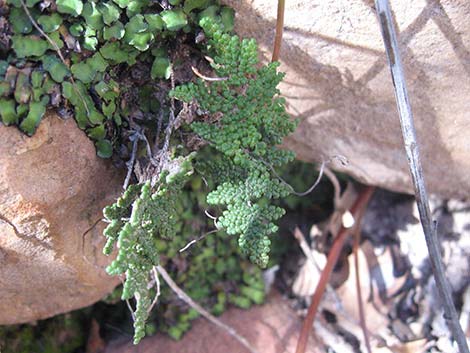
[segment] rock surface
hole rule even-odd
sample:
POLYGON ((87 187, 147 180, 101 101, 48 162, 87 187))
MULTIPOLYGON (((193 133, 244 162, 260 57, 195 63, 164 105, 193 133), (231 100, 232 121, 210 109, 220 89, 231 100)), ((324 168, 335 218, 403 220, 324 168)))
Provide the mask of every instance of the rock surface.
POLYGON ((101 221, 103 207, 112 201, 119 191, 122 178, 110 164, 97 157, 93 144, 71 119, 64 121, 51 113, 40 125, 36 134, 31 138, 24 135, 15 127, 0 126, 0 324, 12 324, 41 319, 88 305, 98 300, 110 291, 117 284, 115 279, 108 276, 103 269, 110 260, 100 253, 103 243, 102 231, 105 224, 101 221))
MULTIPOLYGON (((290 308, 286 300, 277 293, 272 293, 266 303, 261 306, 253 306, 250 310, 230 309, 221 316, 220 320, 234 328, 237 332, 247 339, 260 353, 294 353, 302 322, 298 315, 290 308)), ((204 319, 199 319, 194 322, 192 329, 179 341, 175 341, 164 335, 158 335, 146 338, 135 347, 131 342, 125 343, 114 342, 106 348, 105 353, 152 353, 156 352, 175 353, 218 353, 222 352, 233 353, 248 353, 247 349, 229 335, 204 319)), ((314 348, 315 344, 313 336, 309 340, 306 353, 315 352, 314 348)))
MULTIPOLYGON (((282 69, 287 75, 281 90, 287 98, 291 114, 301 121, 298 131, 285 143, 287 147, 296 151, 300 158, 309 161, 328 160, 336 156, 344 156, 349 162, 347 166, 336 163, 334 168, 348 173, 366 183, 380 186, 394 191, 411 192, 412 188, 402 141, 391 80, 372 0, 353 1, 294 0, 286 2, 284 40, 281 52, 282 69)), ((426 179, 430 191, 444 197, 467 197, 470 192, 470 143, 468 137, 470 101, 470 2, 463 0, 392 0, 391 5, 400 31, 399 35, 411 102, 414 112, 426 179)), ((277 2, 269 0, 225 0, 237 10, 236 31, 244 36, 251 36, 258 39, 266 60, 270 60, 273 44, 277 2)))

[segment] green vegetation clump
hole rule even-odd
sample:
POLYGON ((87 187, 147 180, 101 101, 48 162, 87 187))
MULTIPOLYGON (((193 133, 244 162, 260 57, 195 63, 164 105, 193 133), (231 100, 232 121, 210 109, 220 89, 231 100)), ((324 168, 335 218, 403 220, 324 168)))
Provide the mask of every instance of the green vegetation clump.
MULTIPOLYGON (((31 0, 7 0, 10 42, 8 47, 0 49, 0 115, 3 125, 16 125, 28 135, 33 135, 48 108, 55 108, 65 117, 72 115, 81 129, 94 141, 100 157, 107 158, 118 152, 120 162, 127 161, 128 170, 135 173, 133 182, 115 204, 105 208, 104 215, 109 224, 104 233, 108 240, 103 253, 110 255, 117 244, 117 257, 106 270, 112 275, 126 275, 121 299, 135 299, 134 320, 134 343, 138 342, 151 329, 146 325, 156 293, 155 265, 164 265, 186 291, 219 314, 228 302, 244 307, 261 302, 264 296, 260 270, 248 265, 234 249, 262 268, 268 265, 271 241, 269 237, 279 229, 276 223, 285 212, 272 201, 288 196, 293 189, 279 178, 276 170, 295 158, 293 153, 277 148, 283 138, 294 130, 295 126, 285 111, 285 101, 279 97, 277 86, 284 76, 277 72, 278 63, 259 65, 256 41, 227 34, 233 27, 233 10, 210 0, 193 0, 162 2, 146 0, 111 0, 100 2, 88 0, 58 0, 54 2, 31 0), (207 246, 188 254, 186 271, 178 271, 179 250, 189 241, 182 231, 188 222, 179 206, 187 191, 187 185, 195 178, 206 181, 209 190, 203 208, 216 215, 213 228, 219 233, 207 237, 207 246), (211 60, 207 75, 189 84, 177 71, 190 56, 185 53, 188 40, 201 43, 201 49, 211 60), (216 300, 207 304, 208 295, 216 300), (201 27, 205 35, 196 35, 201 27), (186 110, 188 117, 179 116, 186 110)), ((180 337, 196 314, 192 310, 179 314, 172 324, 162 324, 173 337, 180 337)), ((211 229, 206 225, 199 230, 206 232, 211 229)))
POLYGON ((152 186, 150 181, 136 185, 131 185, 116 203, 103 209, 105 217, 110 223, 104 232, 108 240, 104 249, 104 254, 110 255, 114 243, 118 242, 119 250, 117 257, 107 268, 107 272, 111 275, 127 274, 123 289, 122 299, 127 300, 133 297, 136 299, 136 308, 134 314, 134 342, 138 343, 145 334, 145 322, 148 318, 150 307, 152 302, 148 284, 151 280, 151 273, 154 267, 159 264, 159 255, 157 251, 157 242, 159 238, 170 239, 176 234, 177 220, 176 200, 188 178, 192 173, 191 156, 178 162, 172 171, 165 170, 160 174, 160 178, 156 184, 152 186), (130 219, 124 219, 130 211, 130 219))
POLYGON ((201 24, 208 38, 208 50, 213 59, 211 65, 219 80, 211 81, 200 79, 197 82, 178 87, 172 92, 173 96, 188 103, 194 101, 207 115, 191 124, 193 131, 210 144, 213 149, 218 152, 218 159, 209 161, 206 166, 217 187, 207 195, 208 204, 225 206, 225 210, 217 221, 217 227, 224 230, 231 235, 240 235, 239 244, 242 252, 249 256, 250 260, 261 267, 266 267, 269 257, 270 242, 268 235, 276 232, 278 228, 274 222, 284 215, 284 210, 277 206, 270 204, 269 200, 287 196, 292 192, 292 188, 281 180, 273 168, 279 167, 294 159, 294 153, 277 148, 283 138, 296 128, 285 111, 285 100, 277 96, 280 92, 276 88, 284 76, 277 72, 278 63, 272 63, 258 68, 257 44, 254 40, 242 40, 221 31, 219 26, 206 18, 201 24))
MULTIPOLYGON (((285 111, 284 100, 277 96, 279 92, 276 87, 284 75, 277 73, 278 64, 274 63, 258 68, 257 46, 255 40, 243 40, 223 32, 220 25, 209 19, 202 19, 200 23, 207 39, 207 54, 212 57, 211 65, 216 76, 214 80, 200 79, 196 82, 180 86, 171 92, 170 96, 196 106, 201 113, 187 127, 210 146, 185 156, 185 148, 179 151, 180 156, 164 160, 156 181, 152 174, 139 180, 138 184, 129 186, 123 196, 113 205, 105 208, 104 213, 110 224, 105 231, 108 241, 104 250, 105 254, 111 254, 113 244, 117 243, 119 248, 118 257, 106 270, 112 275, 127 274, 122 294, 123 301, 135 297, 136 307, 134 314, 134 342, 138 343, 145 334, 145 323, 149 315, 153 293, 148 286, 163 253, 158 251, 157 243, 163 239, 176 239, 178 234, 174 202, 191 174, 195 171, 208 183, 212 190, 207 196, 207 202, 211 207, 223 206, 222 214, 214 221, 216 229, 230 235, 239 235, 238 242, 242 254, 261 267, 267 267, 271 242, 269 236, 277 231, 278 227, 275 223, 284 213, 283 209, 271 203, 271 200, 287 196, 293 189, 279 178, 275 169, 294 159, 293 153, 277 148, 283 138, 295 128, 285 111)), ((254 302, 260 302, 259 288, 246 286, 240 288, 246 297, 256 298, 254 302)), ((241 306, 249 305, 250 301, 241 297, 231 300, 241 306)), ((172 124, 170 118, 166 132, 171 130, 172 124)), ((163 149, 157 155, 164 155, 168 152, 163 149)), ((218 253, 212 253, 217 259, 218 253)))
MULTIPOLYGON (((171 72, 169 54, 169 49, 181 33, 195 32, 201 19, 210 16, 230 31, 233 26, 233 10, 219 5, 213 0, 190 0, 174 2, 164 7, 160 3, 147 0, 112 0, 99 2, 88 0, 61 0, 53 1, 7 0, 7 11, 5 15, 8 43, 5 47, 0 44, 0 122, 6 125, 16 125, 29 136, 33 135, 48 108, 56 108, 64 118, 72 115, 81 129, 94 141, 100 157, 107 158, 119 147, 121 130, 128 127, 128 118, 138 111, 158 113, 159 107, 155 103, 149 109, 141 108, 143 99, 134 101, 132 91, 148 92, 149 86, 140 84, 126 84, 126 80, 135 64, 139 63, 138 67, 149 67, 151 71, 140 74, 153 80, 168 79, 171 72)), ((150 102, 154 97, 149 96, 144 99, 150 102)))
POLYGON ((83 330, 86 317, 85 311, 81 312, 75 312, 62 315, 46 320, 40 321, 35 325, 17 325, 0 327, 0 351, 3 353, 72 353, 77 352, 80 348, 85 347, 87 338, 83 330))

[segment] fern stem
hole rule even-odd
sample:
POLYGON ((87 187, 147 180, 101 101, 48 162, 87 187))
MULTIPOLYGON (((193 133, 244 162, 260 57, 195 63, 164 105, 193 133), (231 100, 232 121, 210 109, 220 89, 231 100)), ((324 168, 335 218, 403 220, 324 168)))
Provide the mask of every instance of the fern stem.
POLYGON ((285 0, 278 0, 277 18, 276 23, 276 31, 272 58, 272 62, 277 61, 279 61, 283 32, 284 22, 285 4, 285 0))

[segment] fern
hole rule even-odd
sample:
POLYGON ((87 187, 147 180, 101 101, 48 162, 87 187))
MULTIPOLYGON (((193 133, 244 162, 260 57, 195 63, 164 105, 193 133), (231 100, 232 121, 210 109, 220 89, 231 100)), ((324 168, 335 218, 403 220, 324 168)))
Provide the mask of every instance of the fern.
MULTIPOLYGON (((240 249, 253 263, 265 268, 269 262, 270 241, 269 236, 277 231, 276 221, 284 214, 284 209, 272 204, 272 200, 289 195, 293 189, 278 178, 275 169, 294 159, 294 153, 277 148, 283 138, 296 128, 285 111, 285 101, 279 97, 277 87, 284 75, 277 72, 278 63, 272 63, 258 68, 258 47, 254 40, 243 40, 223 32, 218 24, 205 17, 200 23, 208 39, 207 50, 213 58, 212 66, 219 79, 209 82, 202 80, 177 87, 169 95, 185 102, 195 102, 204 114, 191 124, 192 130, 209 144, 212 150, 210 161, 203 156, 197 160, 195 169, 217 186, 207 196, 207 204, 224 207, 215 225, 230 235, 239 235, 238 241, 240 249)), ((172 238, 177 231, 175 202, 189 176, 193 173, 192 161, 197 152, 168 164, 173 166, 162 171, 155 186, 149 181, 130 186, 118 201, 104 210, 105 217, 110 223, 104 232, 108 240, 103 252, 109 254, 117 242, 120 251, 107 270, 110 275, 127 274, 121 299, 136 298, 136 308, 134 314, 134 343, 138 343, 145 333, 145 323, 152 300, 148 284, 151 280, 150 271, 159 263, 158 240, 172 238)))
POLYGON ((127 300, 133 297, 136 299, 136 308, 134 314, 134 343, 137 344, 145 334, 145 323, 148 317, 151 303, 151 294, 148 285, 153 267, 159 264, 159 255, 156 250, 158 246, 158 240, 171 238, 177 231, 176 216, 176 201, 186 181, 193 172, 191 161, 194 155, 190 155, 171 164, 173 168, 171 172, 167 170, 163 171, 156 185, 152 186, 150 181, 136 185, 131 185, 116 203, 104 209, 104 215, 109 224, 104 233, 108 239, 103 252, 109 256, 116 242, 119 249, 117 257, 106 269, 109 275, 119 275, 125 273, 126 277, 121 298, 127 300), (130 218, 125 218, 130 214, 130 218))
POLYGON ((200 22, 208 38, 208 50, 213 59, 211 65, 220 80, 208 82, 200 79, 195 83, 191 83, 176 88, 171 94, 175 97, 186 102, 195 101, 202 110, 208 112, 210 116, 204 116, 198 121, 192 123, 192 130, 209 143, 221 156, 216 169, 211 167, 211 175, 218 183, 217 188, 208 194, 207 200, 209 204, 226 206, 217 224, 231 235, 239 235, 239 244, 242 251, 255 263, 262 267, 266 267, 269 260, 270 241, 268 236, 278 230, 275 222, 285 213, 282 208, 269 204, 268 200, 284 197, 291 193, 291 188, 279 180, 272 169, 293 160, 294 153, 277 148, 283 138, 295 129, 295 123, 290 120, 285 110, 285 100, 277 96, 280 91, 276 88, 284 76, 277 72, 278 63, 272 63, 257 69, 258 60, 257 45, 253 39, 242 39, 222 32, 214 22, 206 19, 200 22))

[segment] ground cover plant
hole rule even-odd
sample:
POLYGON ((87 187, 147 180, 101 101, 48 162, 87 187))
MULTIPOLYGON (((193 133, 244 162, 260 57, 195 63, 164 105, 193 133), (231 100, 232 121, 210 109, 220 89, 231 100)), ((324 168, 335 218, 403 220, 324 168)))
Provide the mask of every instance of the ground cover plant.
MULTIPOLYGON (((118 248, 117 257, 106 270, 112 275, 125 275, 122 300, 136 299, 133 314, 136 344, 145 335, 147 319, 160 294, 155 267, 174 258, 176 245, 181 243, 181 219, 178 215, 185 187, 195 174, 206 183, 207 207, 215 214, 211 231, 223 234, 230 250, 237 241, 241 254, 263 269, 269 263, 270 235, 277 231, 276 221, 284 214, 284 210, 270 201, 291 194, 292 188, 278 176, 276 169, 293 160, 293 154, 276 146, 296 127, 285 112, 284 102, 276 87, 284 75, 277 72, 277 64, 259 65, 257 42, 229 34, 233 27, 233 11, 214 2, 196 0, 161 2, 116 0, 105 2, 67 0, 52 2, 9 0, 4 14, 8 19, 6 31, 10 36, 1 49, 0 73, 2 77, 0 115, 3 125, 17 125, 25 134, 33 135, 48 108, 56 108, 64 118, 71 116, 95 143, 98 156, 127 164, 128 175, 124 183, 125 191, 115 204, 105 208, 104 215, 107 222, 105 254, 111 254, 116 243, 118 248), (197 77, 187 75, 190 60, 200 65, 192 68, 197 77)), ((262 301, 263 293, 258 271, 252 266, 234 270, 230 260, 213 263, 219 276, 232 272, 241 286, 227 300, 244 307, 262 301), (258 274, 249 280, 245 273, 258 274)), ((183 317, 181 327, 174 325, 167 330, 176 338, 187 328, 187 319, 183 317)), ((227 299, 219 291, 215 312, 222 311, 227 299)), ((196 297, 201 281, 184 281, 196 297)), ((223 246, 213 255, 224 257, 223 246)))
MULTIPOLYGON (((190 327, 190 321, 200 314, 222 327, 212 314, 220 314, 229 303, 242 307, 262 302, 265 294, 260 270, 273 263, 270 257, 273 236, 284 213, 279 200, 298 193, 278 175, 294 155, 277 147, 295 128, 295 122, 290 121, 277 87, 283 76, 277 72, 278 63, 259 64, 256 41, 233 36, 233 11, 211 0, 161 1, 114 0, 103 2, 75 0, 10 0, 0 5, 0 118, 3 125, 15 125, 29 137, 34 134, 47 110, 53 108, 64 118, 73 118, 95 144, 97 153, 101 158, 111 158, 116 165, 127 169, 123 194, 116 202, 104 209, 106 243, 103 252, 116 257, 107 268, 107 273, 122 278, 123 284, 108 300, 123 299, 131 312, 133 341, 137 343, 147 334, 160 330, 177 339, 190 327), (181 306, 169 289, 183 299, 190 306, 181 306), (170 287, 159 286, 162 278, 170 287)), ((308 336, 329 280, 352 235, 356 271, 358 306, 362 305, 358 271, 359 227, 369 199, 375 190, 372 186, 362 189, 351 208, 340 205, 341 186, 335 180, 335 204, 331 224, 337 222, 335 231, 331 231, 327 262, 318 281, 297 346, 297 353, 305 352, 308 336), (355 226, 346 226, 341 217, 349 213, 355 226)), ((433 267, 449 316, 449 322, 463 352, 468 351, 446 284, 426 197, 417 148, 409 151, 425 229, 435 262, 433 267)), ((26 326, 19 327, 17 337, 12 329, 0 330, 0 344, 9 339, 15 352, 20 341, 27 342, 26 350, 37 349, 33 340, 37 339, 40 347, 52 351, 73 351, 84 342, 65 316, 66 331, 57 330, 51 323, 51 335, 72 337, 70 345, 58 347, 53 340, 38 338, 36 330, 26 326)), ((391 50, 396 48, 393 29, 388 28, 384 38, 395 83, 404 83, 403 74, 394 66, 401 61, 391 50)), ((406 132, 414 132, 405 85, 400 85, 397 95, 406 132)), ((360 309, 360 322, 366 349, 372 351, 364 311, 360 309)), ((278 58, 283 16, 280 11, 273 57, 278 58)), ((379 18, 382 29, 392 23, 385 7, 379 18)), ((417 146, 416 136, 403 134, 408 146, 417 146)), ((233 335, 253 353, 252 347, 232 330, 233 335)), ((303 249, 308 259, 310 249, 304 239, 303 249)), ((296 237, 302 245, 302 232, 296 231, 296 237)))

